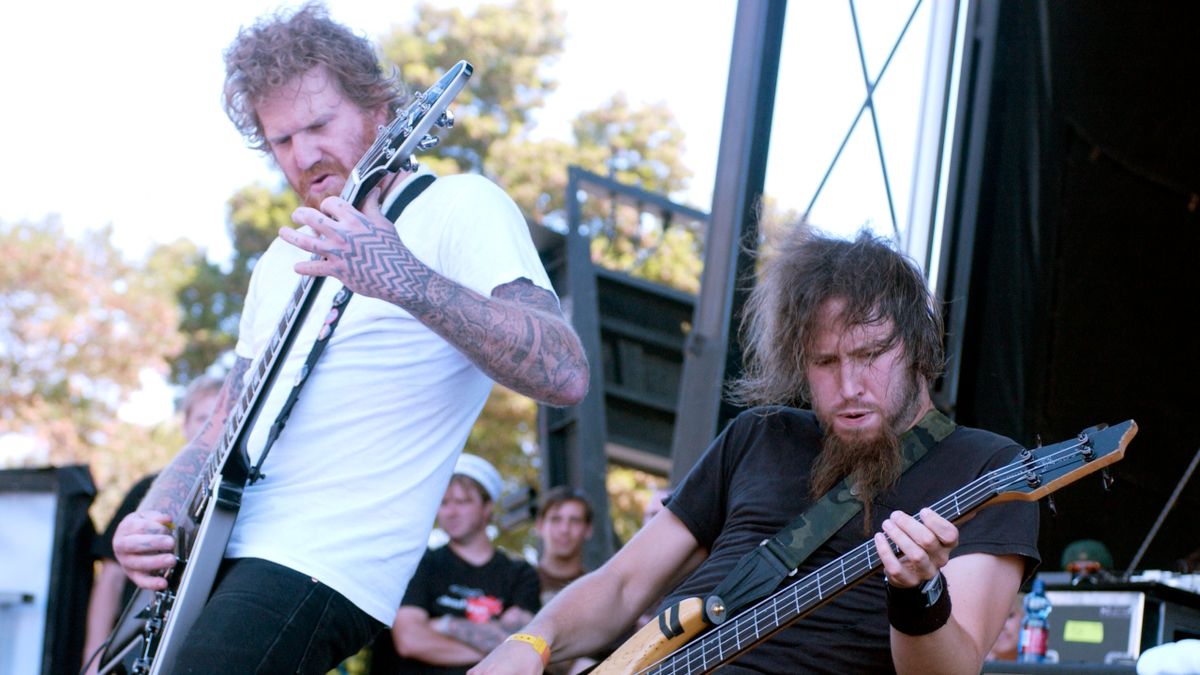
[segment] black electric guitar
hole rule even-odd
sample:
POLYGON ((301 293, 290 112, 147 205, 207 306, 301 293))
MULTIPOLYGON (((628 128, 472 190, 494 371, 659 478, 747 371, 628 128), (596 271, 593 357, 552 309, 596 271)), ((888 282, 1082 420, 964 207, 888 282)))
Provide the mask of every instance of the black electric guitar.
MULTIPOLYGON (((180 648, 208 598, 240 507, 242 492, 252 473, 246 443, 268 393, 325 279, 306 276, 299 282, 271 340, 251 366, 249 380, 226 422, 223 435, 187 499, 188 511, 175 522, 177 564, 168 574, 168 589, 157 592, 141 590, 124 609, 100 662, 99 673, 170 674, 180 648)), ((440 140, 429 133, 435 125, 448 128, 454 123, 448 107, 474 71, 471 64, 461 60, 425 92, 417 94, 407 107, 398 111, 393 123, 380 129, 377 139, 349 175, 340 197, 359 208, 366 195, 390 172, 415 169, 414 153, 432 148, 440 140)))
MULTIPOLYGON (((671 606, 623 644, 610 657, 589 671, 592 675, 637 674, 674 675, 710 672, 762 643, 772 635, 816 609, 836 595, 863 580, 882 566, 873 540, 869 540, 714 628, 705 622, 702 598, 689 598, 671 606)), ((1112 427, 1094 427, 1081 432, 1077 438, 1049 446, 1023 451, 1010 464, 986 473, 929 507, 946 519, 957 522, 986 505, 1008 501, 1033 501, 1123 458, 1126 446, 1138 430, 1135 421, 1129 420, 1112 427)))

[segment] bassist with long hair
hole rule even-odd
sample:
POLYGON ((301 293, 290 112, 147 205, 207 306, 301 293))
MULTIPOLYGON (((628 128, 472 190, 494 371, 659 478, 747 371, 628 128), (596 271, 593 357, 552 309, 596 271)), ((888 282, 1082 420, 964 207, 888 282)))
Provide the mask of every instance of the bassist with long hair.
MULTIPOLYGON (((989 432, 957 426, 933 407, 929 387, 943 366, 941 318, 920 270, 886 241, 863 232, 853 241, 834 240, 798 225, 768 261, 748 304, 742 335, 748 356, 745 373, 733 392, 742 403, 758 404, 732 421, 674 491, 665 508, 603 567, 562 590, 524 630, 527 637, 508 640, 472 671, 473 675, 540 672, 542 665, 590 653, 622 634, 650 602, 665 595, 660 615, 644 628, 673 638, 697 624, 684 599, 711 597, 742 559, 829 493, 857 510, 800 564, 797 580, 860 545, 885 572, 855 578, 847 568, 815 588, 823 601, 814 612, 776 632, 775 609, 712 648, 669 667, 633 667, 619 660, 623 647, 595 672, 705 672, 727 662, 720 672, 805 673, 976 673, 999 632, 1017 589, 1038 565, 1036 504, 1015 502, 988 507, 960 526, 926 507, 954 488, 1012 460, 1022 449, 1013 441, 989 432)), ((738 621, 737 615, 720 625, 726 606, 705 600, 703 617, 717 617, 715 633, 738 621)))

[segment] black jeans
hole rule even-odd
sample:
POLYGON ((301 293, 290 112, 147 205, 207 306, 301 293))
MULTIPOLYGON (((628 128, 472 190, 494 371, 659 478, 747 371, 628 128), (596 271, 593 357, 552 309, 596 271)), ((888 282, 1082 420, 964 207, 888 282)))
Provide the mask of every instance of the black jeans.
POLYGON ((221 565, 213 593, 187 637, 174 672, 178 674, 250 673, 261 674, 326 673, 370 642, 384 626, 332 589, 312 578, 277 564, 259 559, 226 559, 221 565))

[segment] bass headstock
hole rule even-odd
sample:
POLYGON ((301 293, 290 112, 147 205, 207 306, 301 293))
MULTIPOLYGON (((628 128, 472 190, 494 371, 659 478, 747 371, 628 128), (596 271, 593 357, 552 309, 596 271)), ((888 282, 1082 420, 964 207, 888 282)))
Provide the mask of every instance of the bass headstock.
POLYGON ((1127 446, 1139 429, 1135 421, 1129 420, 1112 426, 1094 426, 1080 432, 1078 436, 1052 445, 1023 450, 1011 463, 990 473, 996 493, 993 501, 1035 501, 1089 474, 1099 471, 1123 458, 1127 446))

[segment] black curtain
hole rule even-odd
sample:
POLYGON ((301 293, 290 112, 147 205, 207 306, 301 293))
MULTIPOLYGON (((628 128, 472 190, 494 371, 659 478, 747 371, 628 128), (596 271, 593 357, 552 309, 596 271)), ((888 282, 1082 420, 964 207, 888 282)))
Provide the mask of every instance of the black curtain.
MULTIPOLYGON (((1112 472, 1117 481, 1109 493, 1090 477, 1057 493, 1057 517, 1044 508, 1041 547, 1045 569, 1058 569, 1062 549, 1073 539, 1096 538, 1107 542, 1118 568, 1128 565, 1200 445, 1197 341, 1190 327, 1200 291, 1200 116, 1195 81, 1200 71, 1200 25, 1194 5, 1120 2, 1006 0, 1001 8, 977 226, 958 404, 958 420, 1002 432, 1023 443, 1060 441, 1095 423, 1136 419, 1141 430, 1112 472)), ((1192 519, 1200 508, 1200 475, 1184 491, 1138 569, 1169 569, 1200 544, 1192 519)))

